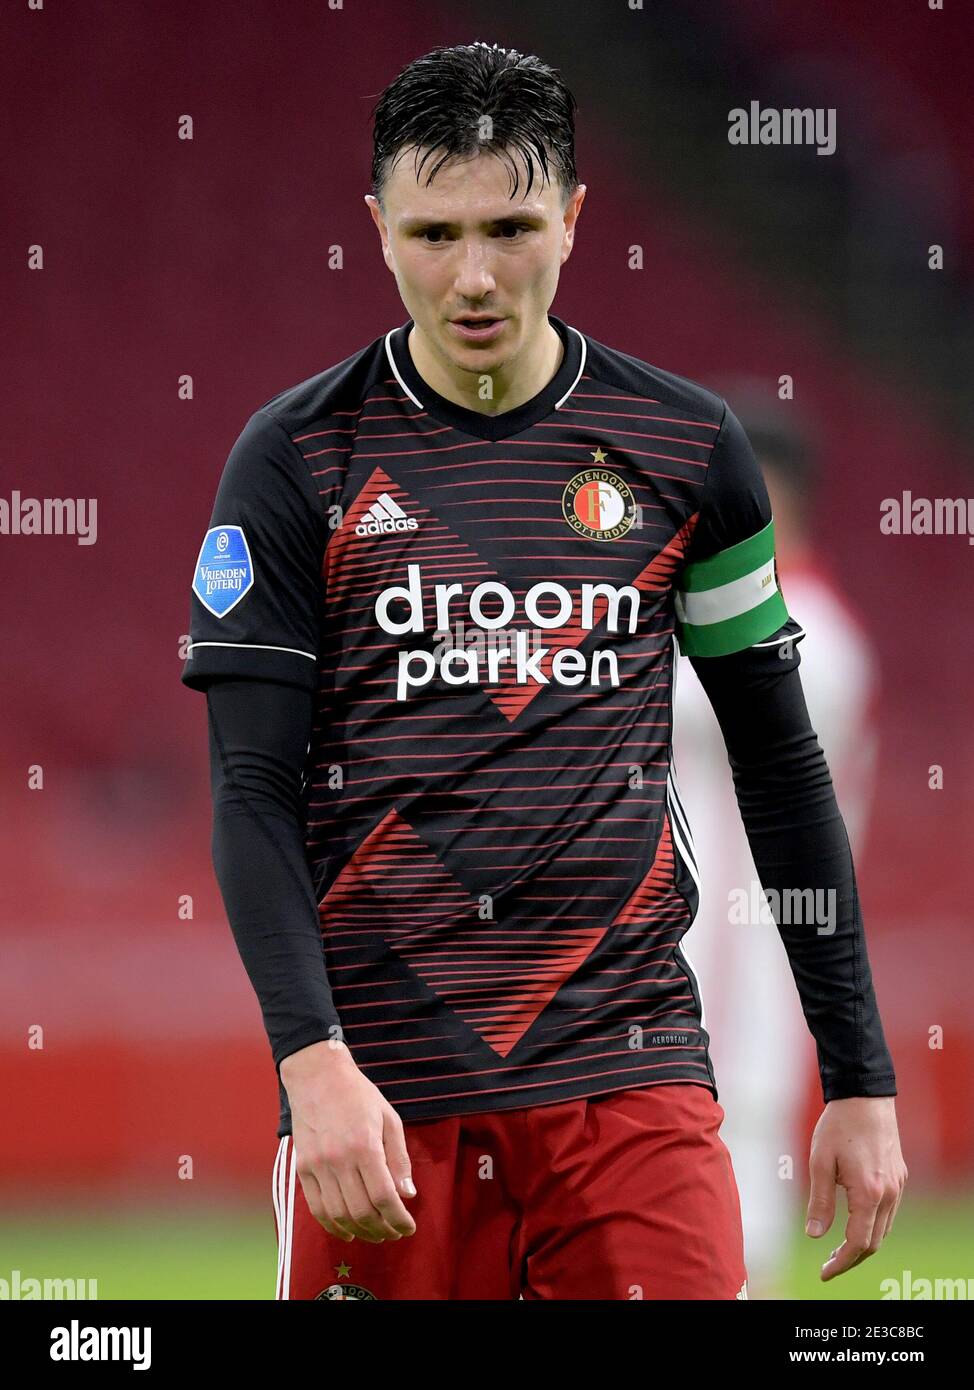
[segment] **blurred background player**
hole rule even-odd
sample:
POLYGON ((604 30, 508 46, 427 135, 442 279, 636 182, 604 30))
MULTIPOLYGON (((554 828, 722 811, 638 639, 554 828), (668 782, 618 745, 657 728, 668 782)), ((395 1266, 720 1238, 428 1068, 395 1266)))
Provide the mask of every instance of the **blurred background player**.
MULTIPOLYGON (((751 1297, 780 1297, 793 1233, 803 1224, 807 1144, 801 1128, 808 1086, 818 1086, 814 1044, 806 1027, 788 962, 773 924, 731 917, 732 892, 749 890, 758 877, 737 808, 726 752, 712 708, 688 660, 679 663, 674 700, 674 751, 677 776, 693 834, 701 880, 700 908, 683 947, 700 979, 720 1100, 727 1114, 721 1133, 731 1152, 741 1198, 751 1297)), ((813 428, 758 381, 727 383, 726 392, 750 439, 768 485, 775 525, 779 576, 789 609, 799 616, 806 634, 801 646, 802 681, 810 716, 828 763, 856 861, 861 853, 874 780, 878 740, 874 715, 879 681, 878 666, 868 635, 846 603, 814 528, 817 471, 813 428)))

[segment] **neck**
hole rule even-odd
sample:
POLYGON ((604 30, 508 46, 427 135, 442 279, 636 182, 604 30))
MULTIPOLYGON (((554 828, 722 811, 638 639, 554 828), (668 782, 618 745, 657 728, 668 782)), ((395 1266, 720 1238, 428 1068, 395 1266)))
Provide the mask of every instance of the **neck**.
POLYGON ((414 324, 407 338, 407 346, 416 370, 430 388, 455 405, 487 415, 494 415, 515 409, 541 392, 557 373, 564 356, 564 345, 558 332, 546 317, 537 337, 524 345, 516 354, 497 365, 494 370, 481 372, 461 367, 433 347, 425 334, 414 324), (491 396, 485 400, 480 393, 484 376, 491 380, 491 396))

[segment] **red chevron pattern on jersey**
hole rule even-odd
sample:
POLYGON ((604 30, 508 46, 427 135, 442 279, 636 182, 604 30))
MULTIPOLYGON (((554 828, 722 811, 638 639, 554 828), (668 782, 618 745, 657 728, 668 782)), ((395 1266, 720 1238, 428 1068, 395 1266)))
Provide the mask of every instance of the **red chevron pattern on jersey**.
POLYGON ((616 918, 618 925, 643 925, 648 921, 679 920, 686 916, 686 902, 675 889, 675 862, 669 815, 666 814, 652 865, 616 918))
MULTIPOLYGON (((676 585, 692 545, 709 526, 719 484, 722 546, 737 508, 746 521, 753 509, 745 471, 736 495, 737 444, 719 446, 725 403, 710 391, 600 344, 549 314, 564 350, 554 378, 534 399, 491 417, 439 397, 418 375, 409 350, 410 321, 346 361, 268 401, 247 459, 256 495, 245 522, 259 542, 253 600, 264 621, 247 625, 244 602, 223 622, 209 614, 196 620, 202 658, 226 670, 226 632, 249 647, 254 668, 312 688, 313 722, 303 785, 306 846, 329 989, 355 1060, 406 1120, 569 1100, 624 1088, 680 1081, 714 1087, 699 989, 679 946, 698 902, 692 844, 669 772, 676 585), (277 565, 279 583, 260 586, 277 565)), ((281 1134, 291 1130, 283 1086, 281 1134)))
MULTIPOLYGON (((463 431, 470 414, 435 399, 416 410, 409 392, 419 389, 400 353, 391 354, 406 378, 378 376, 365 394, 346 467, 317 461, 336 457, 326 427, 308 431, 311 461, 330 523, 322 562, 324 631, 308 817, 309 843, 319 854, 333 841, 346 850, 320 882, 319 917, 329 981, 352 1053, 402 1113, 416 1117, 503 1105, 673 1079, 712 1082, 696 984, 676 947, 692 918, 696 886, 674 847, 667 795, 673 587, 699 520, 700 489, 716 431, 712 419, 681 413, 657 388, 641 396, 624 382, 581 377, 568 412, 529 420, 511 438, 479 439, 463 431), (608 537, 590 507, 578 534, 563 514, 573 478, 592 467, 611 495, 632 499, 638 520, 608 537), (468 648, 480 647, 477 679, 448 681, 441 665, 397 691, 397 672, 451 650, 462 677, 468 648), (555 667, 570 651, 579 663, 609 652, 617 667, 612 679, 565 683, 555 667), (499 660, 491 672, 483 653, 513 645, 518 634, 535 661, 499 660), (636 595, 637 624, 618 596, 613 619, 603 586, 636 595), (338 764, 344 770, 340 795, 324 779, 338 764)), ((346 414, 336 411, 335 444, 347 440, 346 414)), ((598 507, 602 493, 593 483, 587 502, 598 507)), ((569 357, 562 382, 578 371, 569 357)))
POLYGON ((562 985, 571 977, 605 934, 605 928, 513 931, 482 917, 483 904, 473 900, 397 812, 393 811, 365 838, 318 907, 330 961, 329 972, 336 995, 350 1012, 355 1011, 355 989, 374 987, 377 981, 362 986, 344 977, 350 968, 342 963, 348 940, 358 931, 379 932, 414 973, 501 1056, 506 1056, 562 985), (440 906, 431 912, 431 899, 440 906))
POLYGON ((663 547, 659 552, 632 581, 634 586, 647 593, 664 593, 672 588, 674 576, 683 562, 700 513, 695 513, 663 547))

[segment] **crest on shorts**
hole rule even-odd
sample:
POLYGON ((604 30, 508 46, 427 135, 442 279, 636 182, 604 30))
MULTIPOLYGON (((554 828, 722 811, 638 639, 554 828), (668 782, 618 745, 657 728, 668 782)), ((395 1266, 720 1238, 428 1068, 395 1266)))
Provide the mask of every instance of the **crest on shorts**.
POLYGON ((360 1285, 333 1283, 316 1295, 314 1301, 325 1300, 331 1301, 354 1300, 367 1300, 378 1301, 373 1293, 360 1285))

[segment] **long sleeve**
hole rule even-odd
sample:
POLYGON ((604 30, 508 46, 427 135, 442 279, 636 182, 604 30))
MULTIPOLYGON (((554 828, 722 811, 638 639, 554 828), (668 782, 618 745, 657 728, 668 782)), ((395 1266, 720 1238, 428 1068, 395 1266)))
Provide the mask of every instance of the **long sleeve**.
POLYGON ((304 688, 272 681, 218 677, 210 681, 207 690, 213 819, 212 848, 213 864, 236 945, 258 998, 276 1065, 298 1049, 333 1036, 339 1023, 326 974, 315 893, 305 851, 304 773, 312 722, 313 694, 304 688))
POLYGON ((799 677, 800 658, 796 641, 781 640, 800 631, 792 621, 771 641, 718 657, 691 657, 692 664, 712 704, 726 744, 740 811, 758 874, 786 950, 808 1026, 816 1043, 824 1099, 897 1094, 893 1063, 886 1044, 873 987, 851 851, 826 761, 810 721, 799 677), (803 901, 830 905, 831 918, 796 923, 784 903, 797 904, 804 890, 813 890, 803 901))

